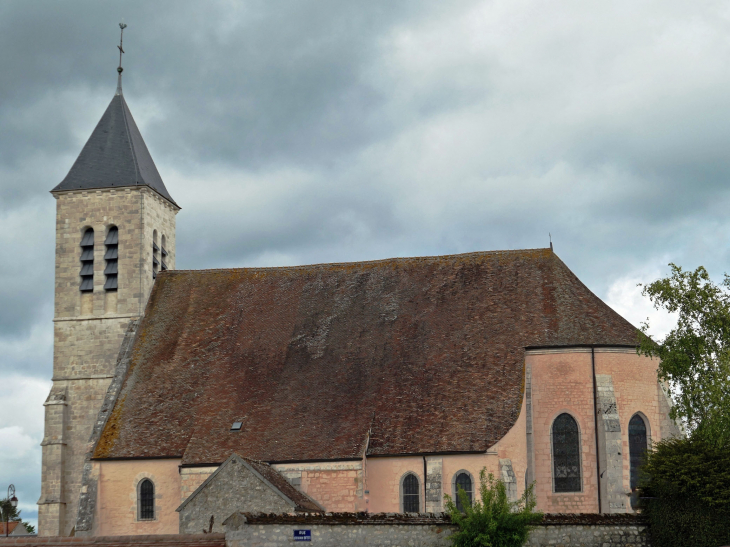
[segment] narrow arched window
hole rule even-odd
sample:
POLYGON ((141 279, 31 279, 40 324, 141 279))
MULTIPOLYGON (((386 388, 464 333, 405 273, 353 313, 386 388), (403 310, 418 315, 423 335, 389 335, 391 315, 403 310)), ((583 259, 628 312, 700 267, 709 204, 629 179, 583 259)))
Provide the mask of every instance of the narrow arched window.
POLYGON ((471 505, 473 501, 473 482, 469 473, 462 471, 455 476, 454 485, 454 497, 456 501, 457 510, 464 512, 465 508, 458 494, 460 488, 467 494, 468 505, 471 505))
POLYGON ((160 264, 159 257, 160 253, 160 249, 157 243, 158 234, 156 230, 154 230, 153 233, 152 259, 152 269, 153 279, 157 278, 157 273, 159 269, 160 264))
POLYGON ((629 423, 629 445, 630 467, 630 486, 632 490, 638 487, 639 471, 644 455, 647 449, 647 429, 645 421, 639 414, 635 414, 631 419, 629 423))
POLYGON ((420 509, 420 490, 418 477, 414 473, 409 473, 404 478, 402 484, 402 498, 403 512, 410 513, 418 513, 420 509))
POLYGON ((91 228, 87 228, 82 237, 80 245, 81 247, 81 267, 80 274, 81 278, 80 289, 81 292, 93 292, 94 256, 94 230, 91 228))
POLYGON ((161 240, 160 252, 161 256, 160 261, 160 271, 164 271, 168 269, 166 262, 168 254, 166 247, 166 239, 165 235, 162 235, 161 240))
POLYGON ((116 291, 118 287, 118 228, 115 226, 110 227, 105 240, 105 259, 106 263, 104 273, 106 277, 104 288, 107 291, 116 291))
POLYGON ((574 418, 567 413, 563 413, 556 418, 553 424, 552 433, 554 492, 581 492, 580 443, 578 425, 574 418))
POLYGON ((154 519, 154 485, 150 479, 144 479, 139 486, 138 498, 139 516, 139 520, 150 520, 154 519))

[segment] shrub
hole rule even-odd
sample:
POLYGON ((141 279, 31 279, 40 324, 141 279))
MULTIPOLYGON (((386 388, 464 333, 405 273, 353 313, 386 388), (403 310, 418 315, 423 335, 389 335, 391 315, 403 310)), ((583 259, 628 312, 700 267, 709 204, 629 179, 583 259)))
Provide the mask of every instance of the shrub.
POLYGON ((461 503, 464 508, 464 512, 459 511, 451 497, 446 495, 446 508, 451 517, 452 522, 458 526, 458 531, 450 537, 455 547, 522 547, 528 537, 531 527, 542 520, 542 513, 534 511, 536 503, 532 484, 525 492, 518 502, 510 502, 507 495, 506 487, 503 481, 495 479, 492 473, 487 474, 485 468, 480 473, 480 499, 470 504, 467 494, 460 487, 457 494, 461 503))
POLYGON ((657 444, 653 451, 649 452, 642 470, 641 487, 641 510, 649 519, 652 544, 664 547, 716 547, 730 544, 730 452, 700 438, 696 437, 665 440, 657 444))

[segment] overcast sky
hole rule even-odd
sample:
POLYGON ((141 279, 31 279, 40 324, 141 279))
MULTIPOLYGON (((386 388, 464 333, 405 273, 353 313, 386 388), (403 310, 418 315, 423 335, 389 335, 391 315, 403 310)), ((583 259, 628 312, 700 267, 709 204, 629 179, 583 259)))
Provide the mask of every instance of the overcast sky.
MULTIPOLYGON (((518 0, 384 1, 78 1, 0 0, 0 497, 7 483, 15 482, 24 516, 34 519, 39 495, 43 406, 52 374, 52 326, 55 199, 47 192, 63 179, 115 92, 120 19, 125 21, 124 95, 171 195, 183 208, 177 218, 177 267, 188 268, 295 264, 548 246, 550 232, 558 255, 591 289, 636 325, 652 311, 635 286, 666 274, 670 260, 690 269, 703 264, 716 279, 727 270, 730 196, 730 3, 668 0, 607 2, 518 0)), ((672 321, 656 315, 654 333, 665 333, 672 321)))

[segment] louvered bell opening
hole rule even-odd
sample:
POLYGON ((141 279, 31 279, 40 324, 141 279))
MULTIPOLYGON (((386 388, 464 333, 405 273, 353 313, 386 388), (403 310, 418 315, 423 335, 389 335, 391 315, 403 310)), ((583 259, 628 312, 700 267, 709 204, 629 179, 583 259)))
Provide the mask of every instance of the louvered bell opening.
POLYGON ((153 242, 153 251, 158 252, 160 250, 156 243, 153 242))
POLYGON ((114 291, 118 289, 117 275, 108 275, 105 282, 104 289, 108 291, 114 291))
MULTIPOLYGON (((104 259, 109 260, 117 260, 118 258, 118 247, 115 245, 107 248, 104 258, 104 259)), ((83 261, 83 257, 82 255, 82 259, 83 261)))
POLYGON ((118 229, 116 228, 112 228, 107 235, 107 237, 105 241, 105 245, 117 245, 118 243, 118 229))
POLYGON ((152 275, 153 279, 156 279, 157 275, 157 272, 153 270, 152 275))
POLYGON ((157 258, 153 256, 153 264, 154 266, 158 266, 159 264, 159 262, 157 258))
POLYGON ((112 260, 114 261, 108 261, 108 262, 104 271, 105 276, 106 275, 116 275, 118 272, 118 265, 116 260, 112 260))
POLYGON ((93 276, 86 276, 82 278, 80 286, 80 291, 85 292, 93 291, 93 276))
POLYGON ((83 266, 82 267, 80 273, 81 276, 93 276, 94 271, 93 266, 93 262, 86 262, 81 265, 83 266))
POLYGON ((88 248, 83 248, 82 251, 80 260, 83 261, 92 261, 94 260, 94 256, 93 247, 86 247, 88 248))
POLYGON ((84 234, 81 241, 80 246, 85 247, 93 247, 94 243, 94 234, 93 230, 87 230, 84 234))
POLYGON ((166 263, 163 261, 161 261, 161 270, 164 271, 168 269, 166 263))
POLYGON ((161 250, 161 255, 164 257, 168 255, 168 253, 164 247, 162 247, 161 250))

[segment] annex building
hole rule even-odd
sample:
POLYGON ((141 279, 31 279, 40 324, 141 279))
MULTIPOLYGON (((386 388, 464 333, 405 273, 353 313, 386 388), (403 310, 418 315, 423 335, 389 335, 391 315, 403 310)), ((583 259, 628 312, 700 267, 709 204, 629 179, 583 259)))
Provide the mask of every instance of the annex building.
POLYGON ((199 533, 203 529, 221 530, 223 522, 236 511, 294 512, 440 512, 459 486, 474 497, 482 467, 504 480, 515 500, 534 480, 539 509, 552 513, 630 513, 638 461, 650 442, 678 433, 668 416, 670 402, 656 379, 656 362, 636 355, 636 329, 592 293, 549 248, 290 267, 176 271, 175 218, 180 208, 166 188, 125 101, 120 87, 65 179, 51 191, 57 201, 53 386, 47 399, 38 533, 48 536, 199 533))

